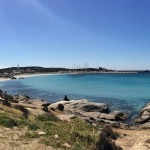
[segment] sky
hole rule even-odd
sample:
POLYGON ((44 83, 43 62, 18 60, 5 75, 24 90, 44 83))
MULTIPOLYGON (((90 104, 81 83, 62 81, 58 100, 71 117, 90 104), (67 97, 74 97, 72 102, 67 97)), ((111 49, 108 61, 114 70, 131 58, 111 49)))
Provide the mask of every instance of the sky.
POLYGON ((149 60, 150 52, 150 0, 0 0, 0 68, 18 66, 32 66, 55 67, 64 67, 71 68, 75 66, 84 66, 85 63, 89 63, 89 67, 104 67, 110 69, 124 70, 125 69, 150 69, 150 58, 149 60))

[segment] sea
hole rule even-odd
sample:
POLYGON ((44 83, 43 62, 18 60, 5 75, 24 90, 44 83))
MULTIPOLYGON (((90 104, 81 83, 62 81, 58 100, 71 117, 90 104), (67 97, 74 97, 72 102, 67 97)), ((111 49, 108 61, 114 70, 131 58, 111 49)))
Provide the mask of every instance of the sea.
POLYGON ((42 99, 46 100, 50 102, 55 102, 63 99, 66 94, 69 99, 75 99, 73 100, 82 99, 88 99, 89 101, 107 103, 111 110, 120 110, 128 112, 130 114, 136 114, 146 103, 150 102, 150 73, 126 73, 120 74, 122 73, 114 74, 108 73, 102 74, 71 74, 55 75, 39 76, 22 79, 12 80, 4 82, 0 82, 0 89, 4 90, 11 94, 18 94, 27 95, 35 99, 42 99))

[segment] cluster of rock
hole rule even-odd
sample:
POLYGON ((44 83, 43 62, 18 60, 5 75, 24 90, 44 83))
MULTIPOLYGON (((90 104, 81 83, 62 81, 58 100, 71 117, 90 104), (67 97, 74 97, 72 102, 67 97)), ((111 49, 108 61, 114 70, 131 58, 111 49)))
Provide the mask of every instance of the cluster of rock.
POLYGON ((124 122, 128 117, 124 112, 118 110, 114 111, 111 112, 108 105, 104 103, 100 103, 90 102, 88 100, 82 99, 84 100, 79 100, 61 101, 57 102, 50 105, 48 107, 49 110, 54 110, 54 111, 58 110, 62 111, 67 114, 72 114, 81 118, 89 122, 94 123, 102 122, 107 123, 111 123, 111 124, 120 122, 124 122))
POLYGON ((150 103, 146 104, 148 105, 144 105, 146 106, 139 112, 139 116, 135 121, 136 123, 142 127, 150 127, 150 103))
POLYGON ((17 94, 19 95, 13 95, 14 100, 19 101, 17 102, 26 101, 30 100, 30 97, 25 95, 21 95, 17 94))
MULTIPOLYGON (((13 101, 11 102, 19 103, 16 105, 21 105, 25 106, 28 110, 37 115, 39 114, 43 114, 43 112, 47 112, 53 110, 53 111, 57 111, 58 110, 63 112, 63 115, 58 116, 61 118, 65 118, 66 120, 70 120, 70 118, 78 117, 87 121, 91 123, 107 123, 119 126, 122 125, 125 127, 123 123, 125 123, 128 118, 128 116, 125 112, 117 110, 111 111, 109 107, 106 103, 101 103, 91 102, 85 99, 79 100, 69 100, 68 98, 66 102, 66 100, 60 101, 53 103, 49 103, 46 101, 42 100, 40 101, 31 99, 29 96, 21 95, 13 95, 13 101)), ((138 117, 134 120, 134 125, 135 125, 142 128, 150 128, 150 104, 149 102, 146 106, 140 110, 138 117)), ((7 93, 0 90, 0 104, 3 104, 5 100, 7 93)))

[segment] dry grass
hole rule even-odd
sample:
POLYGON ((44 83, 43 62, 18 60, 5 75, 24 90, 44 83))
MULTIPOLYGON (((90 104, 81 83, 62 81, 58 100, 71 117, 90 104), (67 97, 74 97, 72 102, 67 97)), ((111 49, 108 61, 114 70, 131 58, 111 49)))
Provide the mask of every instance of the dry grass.
POLYGON ((0 103, 0 108, 1 112, 4 112, 5 114, 9 114, 10 116, 15 117, 17 118, 22 117, 22 112, 21 111, 10 107, 4 106, 1 104, 0 103))
POLYGON ((4 105, 0 104, 0 125, 8 128, 12 128, 17 125, 17 131, 18 129, 20 134, 24 128, 27 128, 27 130, 23 135, 19 136, 17 134, 19 140, 23 141, 27 141, 26 140, 31 142, 35 140, 38 140, 40 145, 41 144, 47 146, 52 146, 55 148, 68 149, 63 145, 66 143, 70 144, 72 150, 84 150, 90 149, 90 150, 94 149, 98 140, 99 132, 99 127, 94 127, 93 125, 89 124, 82 120, 77 118, 72 120, 69 122, 65 121, 61 121, 58 119, 51 113, 36 116, 30 113, 28 118, 23 117, 23 112, 12 107, 2 106, 4 105), (38 135, 40 131, 47 133, 43 135, 38 135), (57 134, 59 138, 55 140, 55 138, 56 133, 57 134))

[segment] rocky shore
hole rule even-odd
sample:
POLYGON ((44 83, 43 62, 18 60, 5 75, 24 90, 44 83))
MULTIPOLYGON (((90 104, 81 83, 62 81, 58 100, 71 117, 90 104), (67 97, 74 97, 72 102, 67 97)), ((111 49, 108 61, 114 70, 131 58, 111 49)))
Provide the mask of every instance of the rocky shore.
POLYGON ((70 114, 78 117, 90 123, 94 123, 98 124, 99 123, 103 123, 110 124, 117 127, 121 125, 127 126, 127 124, 125 124, 125 122, 128 118, 128 116, 125 112, 117 110, 113 111, 111 111, 108 105, 104 103, 99 103, 91 102, 85 99, 81 99, 83 100, 75 100, 65 101, 61 101, 51 104, 48 106, 48 110, 59 111, 57 110, 62 111, 66 114, 70 114))
MULTIPOLYGON (((59 117, 66 118, 62 116, 75 117, 81 118, 81 119, 93 124, 103 123, 105 124, 109 124, 114 127, 131 128, 150 128, 150 103, 146 104, 139 112, 140 113, 136 115, 138 116, 132 120, 132 125, 127 124, 126 122, 129 118, 129 114, 121 110, 114 110, 112 111, 106 103, 101 103, 91 102, 86 99, 76 100, 68 100, 66 101, 64 100, 53 103, 49 103, 48 101, 32 99, 28 96, 20 95, 13 95, 14 101, 19 105, 25 106, 25 107, 31 111, 36 115, 43 114, 43 112, 53 111, 54 112, 58 112, 62 114, 57 116, 59 117)), ((1 94, 0 98, 0 102, 1 104, 4 100, 2 94, 1 94)))
POLYGON ((147 104, 140 110, 138 118, 135 119, 135 122, 138 127, 145 128, 150 128, 150 103, 147 104))
MULTIPOLYGON (((27 121, 27 125, 32 127, 33 129, 41 123, 40 130, 34 131, 29 131, 21 128, 15 127, 17 133, 27 134, 29 137, 31 133, 33 137, 37 137, 36 142, 34 139, 28 146, 31 148, 33 143, 37 145, 41 148, 50 149, 55 149, 52 147, 48 147, 44 145, 40 145, 38 141, 42 139, 45 142, 50 131, 50 138, 54 137, 55 141, 63 142, 62 138, 67 133, 63 133, 62 137, 59 137, 62 135, 58 132, 65 132, 65 127, 70 128, 69 125, 74 126, 73 137, 81 136, 83 138, 85 137, 76 132, 81 132, 81 131, 90 133, 89 129, 88 124, 94 128, 91 130, 102 128, 106 125, 108 125, 120 136, 115 141, 116 144, 122 147, 123 150, 148 150, 150 146, 150 113, 150 103, 146 104, 140 111, 138 116, 134 120, 134 125, 128 125, 126 122, 129 116, 124 111, 118 110, 111 111, 108 105, 104 103, 97 103, 91 102, 85 99, 79 100, 71 100, 67 99, 53 103, 49 103, 48 101, 31 99, 29 96, 19 95, 10 95, 0 90, 0 116, 6 111, 10 116, 10 112, 15 114, 15 116, 21 116, 20 112, 16 109, 23 111, 23 117, 28 118, 27 114, 31 117, 25 121, 27 121), (53 114, 55 117, 52 117, 52 120, 56 121, 55 116, 57 118, 63 122, 56 123, 44 122, 43 118, 40 122, 35 121, 34 124, 32 122, 34 117, 35 119, 47 114, 53 114), (75 119, 79 119, 86 123, 84 127, 84 123, 80 126, 81 122, 77 122, 77 124, 71 121, 75 119), (43 128, 43 124, 46 124, 48 131, 43 128), (80 131, 78 131, 77 126, 81 127, 80 131), (52 130, 54 130, 54 135, 51 135, 52 130), (59 127, 61 124, 61 128, 59 127)), ((66 143, 62 143, 62 147, 66 147, 63 149, 72 149, 73 145, 71 145, 66 139, 66 143)), ((113 145, 111 140, 109 137, 108 139, 103 137, 105 142, 103 143, 100 142, 99 144, 103 144, 108 142, 107 139, 113 145)), ((15 132, 11 129, 8 134, 12 133, 13 139, 15 132)), ((4 129, 0 128, 0 135, 3 135, 3 130, 4 129)), ((4 144, 0 139, 0 144, 3 145, 3 148, 6 148, 4 144)), ((13 125, 18 126, 18 122, 13 125)), ((21 137, 15 137, 15 139, 19 139, 21 137)), ((94 132, 94 135, 92 137, 96 135, 98 134, 94 132)), ((25 145, 22 143, 25 148, 27 145, 25 145)), ((34 147, 29 149, 34 150, 34 147)), ((19 124, 21 125, 22 121, 19 124)))

